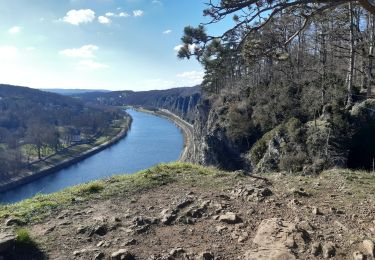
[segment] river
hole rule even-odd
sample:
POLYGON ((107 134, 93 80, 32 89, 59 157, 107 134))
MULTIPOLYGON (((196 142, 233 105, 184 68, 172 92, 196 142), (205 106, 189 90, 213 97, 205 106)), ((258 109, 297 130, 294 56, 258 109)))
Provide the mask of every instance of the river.
POLYGON ((170 120, 134 110, 126 111, 132 116, 133 120, 131 128, 126 137, 116 144, 74 165, 67 168, 11 190, 0 194, 0 202, 5 203, 13 203, 33 196, 39 193, 47 194, 58 191, 67 187, 119 174, 130 174, 153 166, 160 163, 174 161, 178 160, 183 148, 183 136, 180 130, 170 120))

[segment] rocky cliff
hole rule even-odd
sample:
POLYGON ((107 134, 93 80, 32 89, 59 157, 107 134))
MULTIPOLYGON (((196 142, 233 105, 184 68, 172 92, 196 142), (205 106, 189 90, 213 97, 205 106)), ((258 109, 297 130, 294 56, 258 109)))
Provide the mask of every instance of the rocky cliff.
POLYGON ((201 101, 197 108, 194 126, 194 143, 195 151, 190 153, 189 161, 192 162, 208 166, 216 166, 220 168, 233 170, 242 169, 247 169, 246 163, 241 156, 240 148, 228 137, 227 130, 225 126, 226 124, 227 109, 224 107, 213 107, 210 99, 201 100, 201 101))
POLYGON ((222 102, 217 99, 202 99, 197 109, 194 127, 194 137, 195 151, 190 153, 189 161, 205 165, 209 165, 231 170, 243 169, 255 172, 285 171, 292 172, 318 173, 325 169, 337 167, 372 170, 375 156, 375 139, 372 134, 375 130, 375 100, 371 99, 356 103, 351 110, 332 112, 328 106, 322 116, 314 121, 303 122, 293 117, 265 132, 257 132, 255 127, 249 129, 242 126, 247 122, 251 122, 252 118, 241 112, 237 114, 232 112, 232 107, 241 102, 222 102), (235 138, 240 135, 242 139, 235 138))

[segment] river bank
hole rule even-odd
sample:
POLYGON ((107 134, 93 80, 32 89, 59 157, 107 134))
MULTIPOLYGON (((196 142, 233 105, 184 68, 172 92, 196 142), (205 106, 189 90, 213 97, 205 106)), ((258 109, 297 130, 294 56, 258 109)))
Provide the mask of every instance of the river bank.
POLYGON ((141 112, 149 113, 158 116, 166 118, 171 121, 182 131, 184 138, 184 148, 180 156, 179 161, 184 162, 188 162, 189 154, 193 151, 195 150, 195 145, 193 141, 193 125, 192 125, 180 117, 165 109, 158 109, 152 110, 141 107, 134 108, 141 112))
POLYGON ((62 152, 56 154, 45 159, 40 162, 39 169, 35 171, 27 171, 23 172, 11 179, 4 181, 0 182, 0 192, 4 192, 10 190, 38 179, 75 164, 107 148, 115 144, 125 137, 126 137, 129 130, 131 126, 132 120, 131 116, 127 116, 124 121, 119 130, 108 140, 103 140, 103 137, 96 139, 93 143, 87 144, 82 144, 76 145, 69 150, 62 152), (43 164, 45 166, 40 166, 43 164))

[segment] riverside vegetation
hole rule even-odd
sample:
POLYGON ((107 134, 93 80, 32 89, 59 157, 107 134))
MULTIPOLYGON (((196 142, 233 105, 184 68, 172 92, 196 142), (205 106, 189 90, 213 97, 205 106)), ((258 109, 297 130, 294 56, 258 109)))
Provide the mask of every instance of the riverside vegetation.
POLYGON ((26 175, 55 166, 65 160, 75 158, 83 153, 112 139, 131 123, 126 113, 119 109, 96 106, 89 106, 73 98, 27 88, 5 85, 0 85, 0 184, 7 184, 26 175))

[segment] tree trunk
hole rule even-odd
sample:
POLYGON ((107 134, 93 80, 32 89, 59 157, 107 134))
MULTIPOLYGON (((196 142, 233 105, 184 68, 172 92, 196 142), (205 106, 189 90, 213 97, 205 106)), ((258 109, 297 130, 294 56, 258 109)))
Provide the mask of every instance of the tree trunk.
POLYGON ((354 35, 354 25, 353 6, 351 2, 349 4, 349 9, 350 29, 350 35, 349 40, 350 38, 350 44, 349 65, 348 74, 347 91, 348 93, 346 108, 348 108, 352 107, 353 103, 353 79, 354 69, 355 55, 354 42, 355 44, 354 35))
POLYGON ((369 14, 369 32, 370 36, 368 56, 367 67, 367 72, 366 70, 367 78, 367 97, 370 98, 372 94, 372 88, 374 84, 374 80, 372 72, 373 68, 374 49, 375 33, 375 25, 374 16, 371 14, 369 14))

